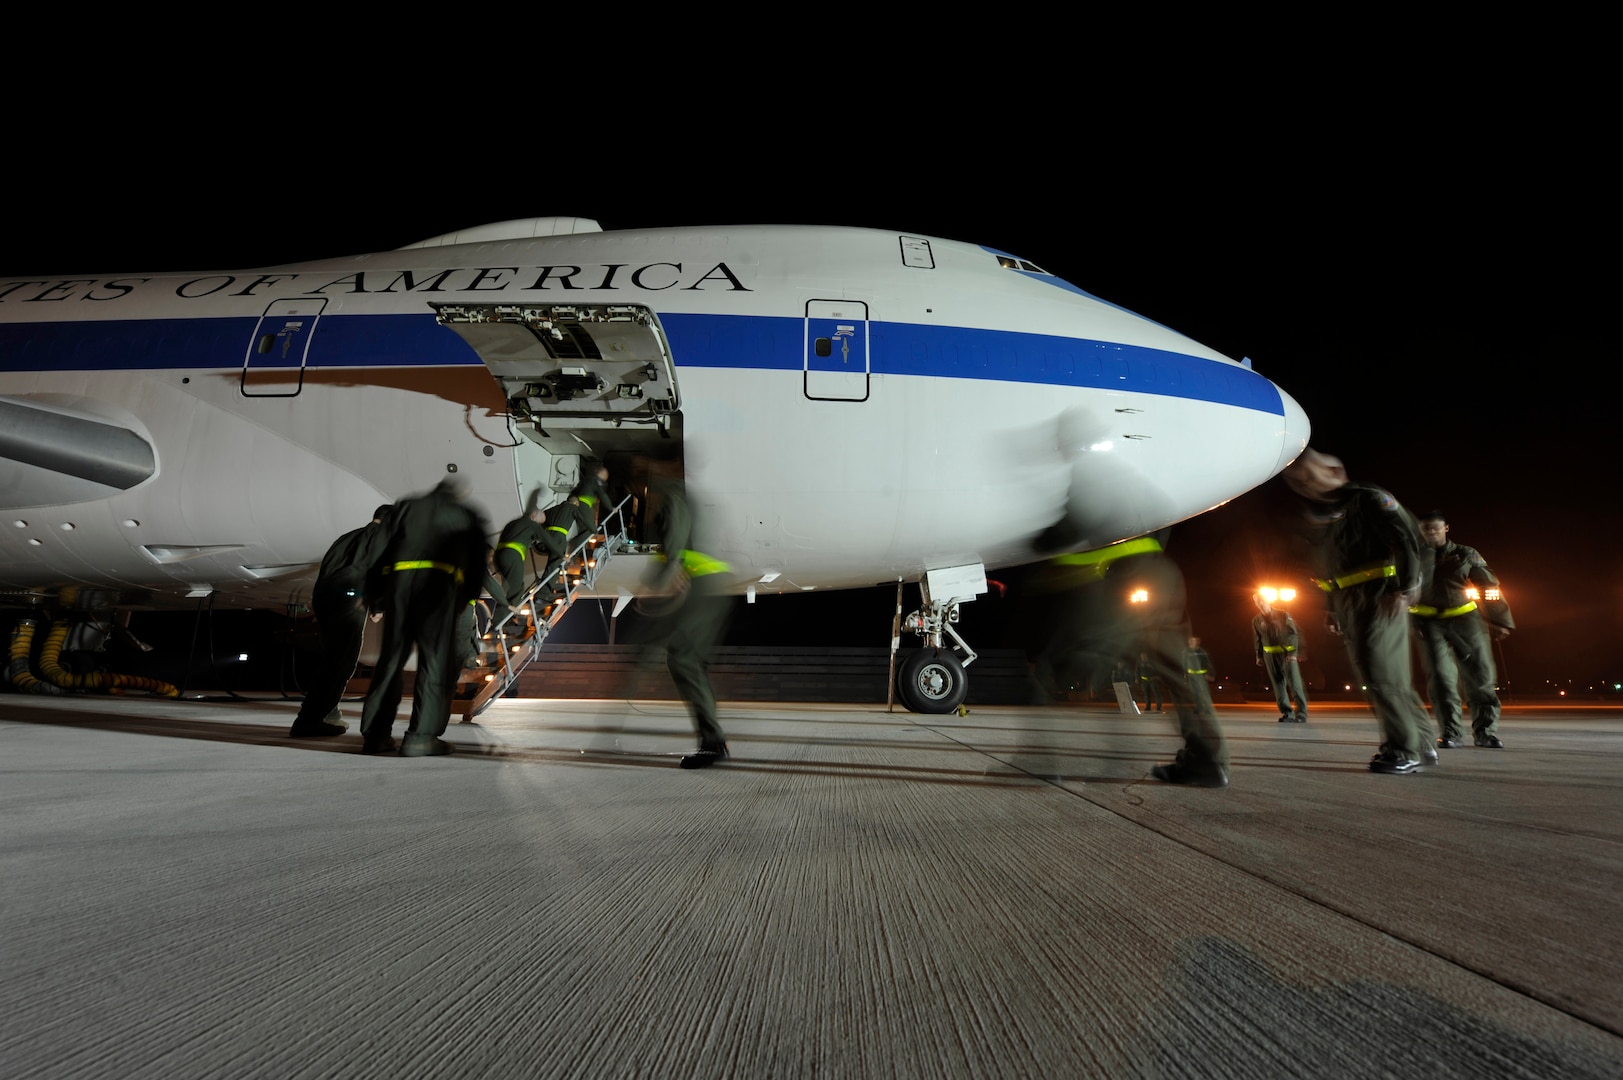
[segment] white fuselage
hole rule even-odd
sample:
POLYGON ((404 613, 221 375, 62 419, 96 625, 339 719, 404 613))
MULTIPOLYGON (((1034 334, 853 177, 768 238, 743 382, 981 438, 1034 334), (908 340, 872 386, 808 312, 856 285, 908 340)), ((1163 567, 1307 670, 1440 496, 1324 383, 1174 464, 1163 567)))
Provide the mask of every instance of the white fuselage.
POLYGON ((118 591, 124 602, 208 593, 254 605, 298 600, 331 539, 365 522, 374 506, 429 488, 454 467, 499 529, 539 485, 545 503, 561 497, 580 457, 626 448, 627 437, 680 446, 707 553, 730 563, 734 584, 768 591, 862 586, 959 564, 1007 565, 1036 558, 1031 539, 1070 510, 1088 547, 1144 533, 1207 510, 1270 478, 1305 446, 1308 423, 1295 402, 1249 368, 998 253, 971 244, 867 230, 799 226, 574 233, 425 247, 261 271, 0 280, 0 413, 18 422, 0 444, 0 589, 30 591, 77 585, 118 591), (439 308, 475 307, 497 319, 505 308, 566 306, 642 312, 674 367, 645 388, 668 396, 669 425, 515 418, 508 404, 525 364, 473 346, 435 317, 439 308))

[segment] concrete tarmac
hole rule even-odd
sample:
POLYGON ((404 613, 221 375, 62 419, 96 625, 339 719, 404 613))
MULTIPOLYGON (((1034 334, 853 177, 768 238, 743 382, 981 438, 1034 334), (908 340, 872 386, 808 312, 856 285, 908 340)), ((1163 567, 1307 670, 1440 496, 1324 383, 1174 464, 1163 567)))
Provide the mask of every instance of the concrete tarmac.
POLYGON ((1229 790, 1188 790, 1146 776, 1177 747, 1169 720, 1094 707, 980 708, 963 717, 925 717, 862 706, 724 705, 734 760, 705 772, 676 768, 693 735, 678 703, 501 700, 474 725, 452 725, 458 754, 434 760, 362 757, 358 738, 288 740, 295 704, 0 697, 0 1073, 7 1077, 1267 1077, 1619 1077, 1623 1067, 1623 710, 1509 708, 1500 726, 1506 750, 1447 749, 1440 767, 1402 778, 1367 773, 1376 724, 1364 707, 1317 706, 1309 725, 1277 725, 1273 708, 1220 708, 1235 758, 1229 790))

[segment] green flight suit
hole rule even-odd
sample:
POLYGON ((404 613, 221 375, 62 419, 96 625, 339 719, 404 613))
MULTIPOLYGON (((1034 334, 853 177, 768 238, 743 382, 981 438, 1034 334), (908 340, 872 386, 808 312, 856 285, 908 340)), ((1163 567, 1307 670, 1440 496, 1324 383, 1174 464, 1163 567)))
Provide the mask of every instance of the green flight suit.
POLYGON ((1462 739, 1460 681, 1463 674, 1465 700, 1470 704, 1473 735, 1479 738, 1495 734, 1502 707, 1496 692, 1496 671, 1487 623, 1513 630, 1515 623, 1504 599, 1476 602, 1466 597, 1465 588, 1473 583, 1482 591, 1500 584, 1477 550, 1450 542, 1431 550, 1432 559, 1421 558, 1427 570, 1418 603, 1409 609, 1422 643, 1422 655, 1428 674, 1428 690, 1441 739, 1462 739))
POLYGON ((571 528, 578 527, 577 513, 580 509, 578 505, 566 500, 546 509, 545 535, 542 541, 549 555, 549 566, 555 565, 558 569, 552 580, 553 591, 563 591, 565 584, 566 558, 572 547, 580 542, 583 536, 578 532, 572 541, 570 536, 571 528))
POLYGON ((1182 655, 1191 632, 1186 610, 1186 587, 1180 568, 1163 552, 1159 538, 1150 536, 1052 559, 1051 564, 1070 570, 1075 584, 1060 606, 1086 615, 1089 625, 1077 626, 1060 617, 1069 646, 1077 650, 1089 675, 1110 671, 1117 657, 1147 654, 1140 688, 1171 701, 1184 745, 1176 757, 1178 764, 1198 773, 1214 766, 1227 770, 1229 752, 1208 696, 1203 706, 1191 694, 1182 655), (1128 603, 1128 593, 1141 588, 1148 594, 1145 603, 1128 603))
POLYGON ((1193 705, 1197 712, 1215 713, 1210 691, 1211 670, 1212 666, 1209 656, 1203 648, 1186 648, 1184 655, 1185 674, 1193 705))
POLYGON ((362 734, 369 745, 387 744, 402 694, 403 666, 414 645, 417 651, 417 667, 408 738, 426 740, 443 734, 449 721, 451 699, 461 665, 457 626, 470 600, 475 599, 484 582, 488 530, 481 513, 460 501, 451 487, 444 483, 429 493, 396 503, 390 538, 381 560, 384 619, 382 647, 362 716, 362 734))
POLYGON ((1317 527, 1317 582, 1326 593, 1331 616, 1341 633, 1353 668, 1380 727, 1380 753, 1420 762, 1435 751, 1431 744, 1431 724, 1412 684, 1406 594, 1420 586, 1422 543, 1415 519, 1388 492, 1372 485, 1348 482, 1336 491, 1330 501, 1313 505, 1313 519, 1317 527))
POLYGON ((324 555, 310 599, 321 645, 321 663, 305 687, 305 696, 293 725, 294 729, 308 729, 323 722, 337 705, 355 671, 363 642, 368 608, 375 603, 379 580, 374 572, 390 534, 388 514, 381 522, 371 522, 338 538, 324 555))
MULTIPOLYGON (((1033 623, 1046 629, 1046 636, 1035 653, 1033 672, 1041 692, 1050 698, 1075 687, 1091 695, 1115 681, 1136 684, 1136 673, 1127 665, 1120 651, 1132 642, 1123 625, 1124 605, 1114 589, 1095 587, 1105 578, 1114 560, 1125 556, 1119 552, 1085 552, 1058 556, 1043 564, 1031 584, 1041 606, 1033 623)), ((1146 538, 1144 545, 1157 543, 1146 538)))
POLYGON ((1308 701, 1299 665, 1299 638, 1297 628, 1289 614, 1277 607, 1267 612, 1260 612, 1253 620, 1255 657, 1267 673, 1282 718, 1306 721, 1308 701))
POLYGON ((596 531, 600 515, 607 510, 609 497, 606 485, 595 473, 596 465, 588 465, 583 468, 580 480, 571 491, 569 497, 575 508, 575 517, 581 531, 581 536, 589 535, 596 531))
POLYGON ((665 645, 667 669, 691 715, 700 751, 723 752, 726 748, 726 736, 718 721, 716 700, 708 674, 711 653, 725 630, 733 599, 721 592, 727 565, 693 550, 694 520, 682 483, 653 477, 649 482, 650 494, 657 503, 653 532, 667 559, 663 569, 652 584, 659 592, 675 587, 679 575, 687 575, 687 587, 666 613, 651 620, 640 635, 644 643, 665 645))
POLYGON ((1136 669, 1139 683, 1139 689, 1143 699, 1143 707, 1145 711, 1163 711, 1165 702, 1156 678, 1157 672, 1156 664, 1146 656, 1140 658, 1136 669))
POLYGON ((524 567, 527 554, 533 549, 547 555, 549 567, 555 564, 561 565, 565 544, 564 536, 550 529, 552 512, 548 511, 545 523, 536 523, 527 515, 514 519, 504 527, 499 537, 494 556, 495 567, 503 582, 503 593, 508 607, 515 609, 526 591, 524 567))

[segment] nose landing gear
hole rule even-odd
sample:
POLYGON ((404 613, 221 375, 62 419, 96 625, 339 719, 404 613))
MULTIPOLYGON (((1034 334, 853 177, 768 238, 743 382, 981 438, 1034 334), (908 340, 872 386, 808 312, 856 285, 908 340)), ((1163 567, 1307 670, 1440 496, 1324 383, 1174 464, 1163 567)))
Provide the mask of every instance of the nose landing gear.
MULTIPOLYGON (((922 637, 924 647, 907 653, 897 669, 896 696, 909 711, 930 714, 945 714, 959 710, 966 698, 968 681, 965 669, 978 657, 953 627, 959 617, 959 605, 987 590, 984 568, 979 564, 927 571, 921 583, 923 606, 902 620, 899 627, 922 637)), ((898 617, 901 610, 901 587, 898 583, 898 617)))

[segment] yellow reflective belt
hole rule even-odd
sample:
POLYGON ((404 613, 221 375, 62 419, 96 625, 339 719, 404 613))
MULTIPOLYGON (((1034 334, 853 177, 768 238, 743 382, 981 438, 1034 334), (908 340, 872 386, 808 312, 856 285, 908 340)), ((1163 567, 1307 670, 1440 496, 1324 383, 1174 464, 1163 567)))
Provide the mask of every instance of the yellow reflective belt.
POLYGON ((1162 551, 1161 544, 1153 537, 1141 537, 1098 549, 1057 556, 1053 561, 1060 565, 1092 565, 1142 553, 1162 551))
POLYGON ((1097 549, 1057 556, 1051 561, 1058 566, 1093 567, 1096 575, 1102 576, 1111 564, 1118 559, 1145 553, 1159 552, 1163 549, 1154 537, 1140 537, 1097 549))
POLYGON ((1294 646, 1263 646, 1264 653, 1279 653, 1294 652, 1296 647, 1294 646))
POLYGON ((1388 577, 1395 577, 1397 572, 1394 564, 1389 564, 1379 567, 1375 567, 1355 572, 1328 580, 1320 579, 1313 579, 1320 589, 1327 592, 1348 588, 1350 586, 1388 577))
POLYGON ((426 569, 435 569, 452 575, 457 582, 461 583, 464 579, 463 571, 452 564, 425 560, 396 562, 384 572, 426 569))
POLYGON ((1452 618, 1476 610, 1477 606, 1475 601, 1468 601, 1460 606, 1441 610, 1429 605, 1418 605, 1408 608, 1411 614, 1423 617, 1452 618))
POLYGON ((547 526, 548 530, 567 535, 568 531, 569 531, 567 526, 547 526))
POLYGON ((521 556, 525 555, 527 550, 527 545, 517 542, 508 542, 501 545, 501 546, 515 551, 521 556))
POLYGON ((1186 669, 1186 673, 1191 674, 1206 674, 1208 669, 1186 669))
POLYGON ((693 578, 724 572, 730 569, 729 564, 696 551, 684 549, 680 554, 679 558, 685 572, 693 578))
POLYGON ((597 500, 592 496, 582 495, 577 497, 580 503, 594 510, 597 500))

